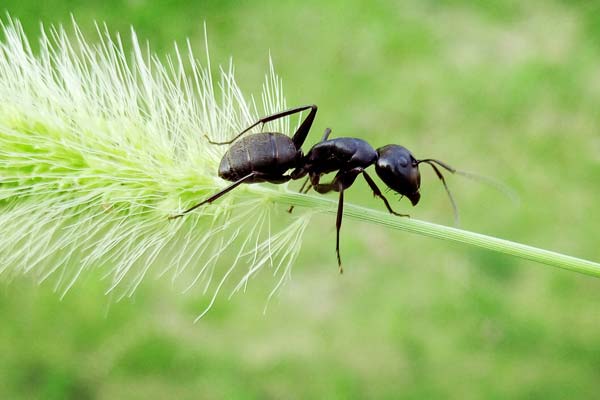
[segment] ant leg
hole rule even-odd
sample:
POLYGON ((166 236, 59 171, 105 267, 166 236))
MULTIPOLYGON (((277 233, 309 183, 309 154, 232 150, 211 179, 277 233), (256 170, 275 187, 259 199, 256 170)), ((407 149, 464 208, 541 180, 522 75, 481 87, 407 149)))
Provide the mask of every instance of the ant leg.
POLYGON ((299 191, 301 193, 305 193, 309 190, 311 186, 309 185, 308 189, 305 190, 306 185, 309 183, 310 178, 308 176, 302 185, 299 191))
POLYGON ((362 171, 362 167, 361 169, 354 169, 345 171, 343 170, 339 171, 331 182, 327 183, 319 183, 320 177, 319 175, 315 175, 311 176, 311 184, 315 191, 321 194, 324 194, 333 191, 340 192, 338 191, 344 190, 352 185, 356 176, 362 171))
POLYGON ((321 142, 326 141, 331 133, 331 129, 330 128, 326 128, 324 132, 324 134, 321 140, 321 142))
POLYGON ((168 217, 168 219, 175 219, 181 217, 190 212, 205 204, 211 203, 235 188, 241 184, 257 176, 258 175, 253 172, 236 181, 230 185, 213 195, 207 199, 199 203, 179 214, 173 215, 168 217))
POLYGON ((317 175, 313 176, 311 180, 311 186, 319 193, 326 193, 332 191, 339 191, 339 196, 336 223, 336 252, 339 271, 341 275, 343 272, 339 247, 340 237, 340 231, 342 223, 344 197, 343 193, 346 187, 344 181, 344 177, 350 171, 340 171, 336 176, 332 182, 324 184, 319 183, 319 176, 317 175))
POLYGON ((454 217, 455 225, 460 225, 460 220, 457 206, 452 195, 443 175, 441 172, 433 163, 434 162, 440 163, 440 165, 448 170, 454 174, 455 170, 445 164, 440 162, 436 160, 426 160, 422 162, 424 162, 431 166, 435 172, 437 176, 442 182, 449 199, 453 208, 454 217))
MULTIPOLYGON (((309 184, 306 188, 302 193, 305 194, 309 192, 312 187, 313 186, 309 184)), ((309 183, 309 178, 306 179, 308 180, 304 183, 309 183)))
POLYGON ((309 106, 299 107, 296 112, 306 110, 310 107, 310 112, 305 118, 293 136, 292 140, 297 150, 301 148, 310 130, 315 118, 317 111, 317 106, 313 104, 309 106))
POLYGON ((339 197, 337 214, 336 223, 336 251, 338 263, 339 273, 343 275, 343 269, 341 261, 339 246, 340 238, 340 229, 342 224, 344 195, 343 194, 344 190, 342 185, 340 183, 339 188, 339 197))
POLYGON ((333 190, 336 191, 337 188, 334 183, 335 179, 334 182, 323 184, 313 184, 312 186, 315 190, 317 192, 321 194, 324 194, 329 192, 333 190))
POLYGON ((374 196, 381 198, 385 204, 385 205, 390 213, 397 216, 408 217, 410 216, 406 214, 401 214, 394 211, 391 207, 388 201, 377 186, 376 184, 369 175, 368 175, 366 171, 363 171, 362 173, 365 179, 372 190, 373 190, 374 196))
MULTIPOLYGON (((312 185, 308 185, 308 187, 306 187, 309 182, 310 177, 307 177, 305 181, 303 183, 300 189, 299 188, 299 193, 305 194, 311 189, 312 185)), ((288 213, 292 213, 294 207, 293 205, 289 207, 288 212, 288 213)))
POLYGON ((317 105, 309 105, 305 106, 302 106, 290 109, 264 117, 260 119, 230 140, 223 142, 215 142, 206 136, 210 144, 223 145, 231 144, 243 135, 258 125, 263 124, 281 118, 310 109, 311 111, 296 132, 293 140, 297 148, 300 148, 306 137, 314 120, 317 110, 317 105), (301 134, 302 138, 299 146, 296 142, 296 136, 303 130, 301 134))

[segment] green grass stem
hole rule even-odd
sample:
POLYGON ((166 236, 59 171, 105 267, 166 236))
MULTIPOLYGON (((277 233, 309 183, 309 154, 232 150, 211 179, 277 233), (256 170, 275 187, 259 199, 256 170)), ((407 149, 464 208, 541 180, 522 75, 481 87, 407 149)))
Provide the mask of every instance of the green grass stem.
MULTIPOLYGON (((483 249, 513 256, 551 266, 600 278, 600 263, 595 262, 503 239, 461 229, 446 226, 411 218, 401 218, 388 213, 359 206, 347 202, 344 206, 344 215, 357 220, 371 223, 393 229, 482 248, 483 249)), ((304 207, 322 211, 333 214, 337 213, 337 200, 324 197, 320 197, 295 193, 288 193, 265 189, 269 191, 274 200, 299 207, 304 207)))

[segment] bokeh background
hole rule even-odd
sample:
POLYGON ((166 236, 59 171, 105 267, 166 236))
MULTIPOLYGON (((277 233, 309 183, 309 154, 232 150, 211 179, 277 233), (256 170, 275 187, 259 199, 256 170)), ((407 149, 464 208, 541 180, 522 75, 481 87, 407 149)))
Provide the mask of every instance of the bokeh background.
MULTIPOLYGON (((345 220, 341 245, 347 273, 338 276, 334 252, 334 216, 324 215, 313 218, 292 278, 262 315, 267 297, 275 282, 265 273, 253 282, 251 291, 228 300, 223 295, 205 318, 193 324, 205 301, 198 292, 183 294, 166 279, 147 279, 132 299, 116 303, 103 294, 109 282, 87 274, 61 301, 50 283, 39 286, 26 277, 2 284, 0 291, 0 398, 88 399, 233 398, 594 398, 600 393, 600 280, 470 248, 345 220)), ((600 261, 600 3, 593 1, 481 0, 341 1, 154 1, 4 0, 0 7, 21 20, 34 41, 40 24, 69 24, 71 12, 85 32, 94 35, 93 20, 105 21, 112 32, 128 33, 130 25, 162 55, 189 37, 198 54, 203 54, 203 21, 207 26, 213 63, 226 63, 233 55, 239 82, 246 93, 258 93, 268 66, 269 51, 284 82, 289 106, 316 102, 320 107, 314 129, 316 139, 326 126, 337 136, 359 136, 378 146, 391 142, 405 145, 419 157, 434 156, 458 167, 501 179, 520 193, 519 207, 491 188, 456 177, 449 178, 461 211, 463 228, 600 261)), ((441 186, 431 171, 423 170, 422 202, 410 212, 414 217, 452 225, 452 213, 441 186)), ((381 208, 360 180, 347 194, 348 201, 381 208)), ((408 211, 408 201, 395 206, 408 211)))

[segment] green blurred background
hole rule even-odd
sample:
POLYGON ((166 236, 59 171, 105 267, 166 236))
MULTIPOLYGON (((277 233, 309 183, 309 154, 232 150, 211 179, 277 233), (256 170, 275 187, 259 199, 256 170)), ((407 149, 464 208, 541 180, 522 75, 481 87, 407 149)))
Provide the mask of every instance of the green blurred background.
MULTIPOLYGON (((198 293, 183 294, 166 279, 147 279, 132 299, 116 303, 103 294, 109 282, 87 275, 61 301, 50 283, 38 286, 26 277, 2 285, 0 292, 0 398, 92 399, 229 398, 593 398, 600 394, 600 280, 474 249, 345 220, 341 245, 347 273, 338 276, 334 252, 334 216, 324 215, 314 218, 290 281, 262 314, 267 295, 276 282, 266 273, 253 281, 251 291, 228 300, 223 295, 203 321, 192 324, 206 300, 198 293)), ((271 51, 277 71, 283 78, 288 105, 315 103, 321 106, 314 129, 316 136, 329 126, 335 135, 364 137, 376 146, 392 142, 405 145, 419 157, 438 157, 457 167, 504 180, 519 192, 522 205, 516 206, 493 189, 456 177, 449 178, 462 214, 464 228, 599 261, 600 210, 600 3, 589 1, 436 0, 388 1, 233 1, 153 1, 3 0, 2 7, 22 21, 32 40, 38 36, 38 24, 69 23, 72 12, 84 31, 94 35, 93 20, 105 21, 111 31, 128 33, 130 25, 162 55, 189 37, 199 55, 203 46, 203 20, 207 25, 213 63, 225 63, 233 56, 241 86, 246 93, 259 92, 271 51)), ((418 218, 452 225, 452 213, 442 188, 432 171, 423 171, 422 202, 409 213, 418 218)), ((346 194, 349 201, 382 208, 361 181, 346 194)), ((395 207, 408 211, 407 201, 395 207)))

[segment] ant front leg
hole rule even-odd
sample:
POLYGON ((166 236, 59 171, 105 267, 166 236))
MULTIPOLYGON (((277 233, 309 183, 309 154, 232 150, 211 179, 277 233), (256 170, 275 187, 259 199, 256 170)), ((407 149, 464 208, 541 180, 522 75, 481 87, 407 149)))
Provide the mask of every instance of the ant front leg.
POLYGON ((317 112, 317 105, 308 105, 306 106, 302 106, 290 109, 267 116, 260 119, 230 140, 223 142, 215 142, 207 137, 209 143, 217 145, 225 145, 233 143, 243 135, 255 127, 260 124, 265 124, 268 122, 304 111, 310 109, 312 109, 294 135, 292 140, 298 149, 301 147, 311 127, 317 112), (300 141, 298 145, 297 141, 300 141))
POLYGON ((397 216, 406 217, 411 217, 407 214, 403 214, 395 212, 391 207, 388 201, 377 186, 376 184, 372 179, 367 173, 367 172, 363 170, 362 172, 363 176, 372 190, 375 197, 378 197, 382 199, 385 204, 386 207, 390 213, 397 216))

